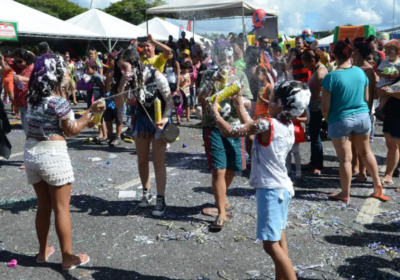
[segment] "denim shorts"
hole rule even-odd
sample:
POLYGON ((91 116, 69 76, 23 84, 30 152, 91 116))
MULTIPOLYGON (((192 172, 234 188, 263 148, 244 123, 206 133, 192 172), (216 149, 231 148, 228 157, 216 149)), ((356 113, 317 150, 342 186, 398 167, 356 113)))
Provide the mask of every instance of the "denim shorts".
POLYGON ((328 136, 331 138, 343 138, 347 137, 352 134, 361 136, 369 134, 371 131, 371 119, 369 113, 363 113, 361 114, 357 114, 335 122, 329 125, 328 130, 328 136))
POLYGON ((287 221, 288 213, 288 208, 291 200, 291 196, 289 191, 285 189, 262 189, 258 188, 256 191, 257 205, 257 239, 264 241, 280 241, 281 239, 282 230, 285 230, 287 221))

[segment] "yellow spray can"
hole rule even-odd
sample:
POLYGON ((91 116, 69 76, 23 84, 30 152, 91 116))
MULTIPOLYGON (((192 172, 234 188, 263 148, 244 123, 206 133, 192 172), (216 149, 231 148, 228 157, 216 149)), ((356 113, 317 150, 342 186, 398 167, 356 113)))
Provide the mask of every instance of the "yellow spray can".
POLYGON ((155 116, 155 120, 156 124, 157 122, 161 122, 162 120, 162 113, 161 102, 157 97, 154 102, 155 116))
MULTIPOLYGON (((210 102, 213 103, 216 96, 218 96, 217 102, 219 103, 223 100, 232 96, 238 93, 241 89, 241 83, 237 82, 235 82, 230 86, 219 92, 210 97, 210 102)), ((220 108, 222 107, 218 106, 218 110, 222 109, 220 108)))
MULTIPOLYGON (((94 124, 94 128, 97 129, 98 129, 98 126, 101 122, 102 117, 103 113, 103 111, 95 113, 94 114, 92 122, 94 124)), ((100 104, 106 105, 105 104, 105 100, 98 100, 100 101, 96 101, 100 104)))

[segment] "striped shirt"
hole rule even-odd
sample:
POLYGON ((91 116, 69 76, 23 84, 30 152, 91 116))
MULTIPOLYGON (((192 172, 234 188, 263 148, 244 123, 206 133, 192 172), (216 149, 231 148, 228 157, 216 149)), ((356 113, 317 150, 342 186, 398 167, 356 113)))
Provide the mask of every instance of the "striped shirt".
POLYGON ((64 135, 61 126, 61 121, 65 120, 70 118, 70 112, 72 112, 68 101, 62 97, 54 96, 45 97, 39 105, 35 106, 28 104, 28 111, 27 115, 28 131, 27 136, 32 137, 38 138, 47 137, 58 135, 64 135))
POLYGON ((306 68, 305 67, 302 60, 302 54, 296 54, 296 58, 293 62, 293 78, 294 80, 299 81, 305 83, 309 81, 313 72, 310 71, 306 68))

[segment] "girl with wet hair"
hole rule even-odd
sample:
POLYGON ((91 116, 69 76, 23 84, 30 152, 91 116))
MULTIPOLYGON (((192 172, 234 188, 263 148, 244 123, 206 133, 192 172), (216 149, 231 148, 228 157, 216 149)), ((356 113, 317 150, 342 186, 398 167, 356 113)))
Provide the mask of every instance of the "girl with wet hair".
POLYGON ((305 85, 300 82, 293 81, 281 83, 277 85, 271 99, 269 113, 271 118, 259 119, 255 121, 247 119, 247 114, 240 96, 241 92, 233 97, 242 126, 235 128, 226 122, 219 114, 216 101, 210 106, 219 129, 225 137, 237 137, 245 135, 256 135, 253 146, 252 166, 250 178, 250 184, 256 188, 257 204, 257 239, 262 240, 264 250, 274 260, 276 275, 276 279, 297 279, 289 256, 285 233, 289 203, 294 194, 293 184, 287 173, 286 164, 286 158, 294 143, 294 127, 291 120, 302 115, 308 105, 311 93, 305 85))
POLYGON ((62 257, 62 270, 69 270, 89 262, 90 258, 86 254, 73 255, 72 250, 72 237, 71 222, 69 210, 71 189, 74 178, 73 170, 67 149, 66 136, 73 137, 79 134, 82 129, 86 127, 92 118, 92 112, 99 112, 105 109, 94 103, 79 120, 75 120, 74 115, 68 101, 60 96, 62 82, 67 70, 63 57, 57 54, 46 54, 38 58, 29 81, 27 123, 27 138, 24 151, 24 160, 28 182, 33 185, 37 197, 36 228, 39 244, 39 253, 36 259, 37 263, 44 263, 55 252, 55 248, 47 243, 50 228, 51 214, 54 210, 55 218, 55 225, 60 244, 62 257))
POLYGON ((373 180, 374 190, 372 197, 386 201, 390 198, 383 196, 383 190, 378 171, 376 159, 370 148, 369 140, 371 128, 371 123, 369 113, 368 102, 370 97, 369 88, 369 80, 362 69, 354 66, 349 62, 354 50, 353 45, 348 38, 344 41, 338 41, 333 52, 336 58, 338 66, 336 70, 327 74, 322 83, 322 99, 321 110, 324 117, 328 122, 328 134, 332 141, 339 159, 339 172, 342 191, 337 194, 332 194, 328 196, 331 199, 349 203, 350 199, 350 188, 352 176, 352 169, 351 165, 352 153, 351 144, 353 143, 362 160, 370 174, 373 180))
POLYGON ((117 107, 122 107, 126 95, 130 98, 132 90, 137 97, 137 109, 133 131, 134 139, 137 151, 139 173, 143 189, 143 196, 141 201, 138 206, 146 209, 154 198, 150 192, 149 162, 150 160, 150 147, 152 146, 152 155, 157 187, 157 197, 156 206, 152 214, 155 216, 163 216, 167 207, 165 200, 166 176, 165 155, 167 142, 160 137, 166 124, 169 120, 173 106, 170 89, 166 77, 153 67, 149 65, 144 67, 136 50, 127 49, 120 52, 117 57, 115 62, 114 79, 112 87, 112 93, 121 95, 116 96, 114 100, 117 107), (155 122, 155 114, 154 101, 160 99, 162 106, 162 122, 155 122), (128 91, 128 94, 119 94, 128 91))

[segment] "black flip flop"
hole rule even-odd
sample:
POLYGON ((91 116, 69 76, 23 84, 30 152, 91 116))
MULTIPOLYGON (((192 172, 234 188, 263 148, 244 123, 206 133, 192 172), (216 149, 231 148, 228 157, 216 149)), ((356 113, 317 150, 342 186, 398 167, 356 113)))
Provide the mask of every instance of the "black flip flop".
POLYGON ((219 217, 213 222, 214 223, 210 225, 209 230, 213 232, 217 232, 221 231, 224 226, 224 225, 227 221, 226 222, 223 218, 219 217), (219 222, 221 221, 223 222, 222 225, 218 225, 218 221, 219 222))

